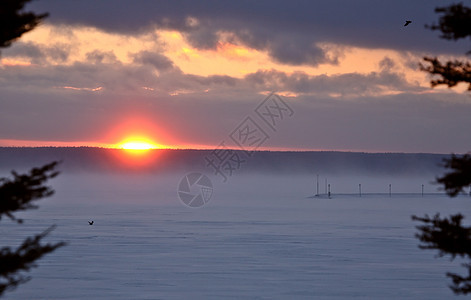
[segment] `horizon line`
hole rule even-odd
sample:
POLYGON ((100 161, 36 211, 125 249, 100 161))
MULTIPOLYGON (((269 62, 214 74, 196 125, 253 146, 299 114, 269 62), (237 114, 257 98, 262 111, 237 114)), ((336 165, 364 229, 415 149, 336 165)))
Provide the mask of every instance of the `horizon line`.
MULTIPOLYGON (((303 149, 281 148, 269 149, 268 147, 263 149, 258 149, 249 151, 252 152, 328 152, 351 153, 381 154, 423 154, 444 155, 457 154, 462 155, 466 153, 453 153, 431 152, 417 152, 395 151, 362 150, 331 149, 303 149)), ((128 150, 123 148, 117 147, 95 146, 79 145, 81 146, 56 146, 52 145, 34 146, 4 146, 0 145, 0 149, 9 148, 35 149, 44 148, 87 148, 109 150, 128 150)), ((175 147, 163 147, 161 148, 156 148, 144 149, 141 151, 160 150, 181 150, 204 151, 209 151, 218 150, 218 147, 212 148, 196 148, 191 147, 187 148, 175 147)), ((224 150, 239 151, 248 151, 243 149, 237 148, 224 148, 224 150)))

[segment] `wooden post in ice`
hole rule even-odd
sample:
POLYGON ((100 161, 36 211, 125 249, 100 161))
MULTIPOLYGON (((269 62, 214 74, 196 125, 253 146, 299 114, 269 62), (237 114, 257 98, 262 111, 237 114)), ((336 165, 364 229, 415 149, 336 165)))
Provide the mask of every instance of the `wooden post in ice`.
POLYGON ((424 195, 424 184, 422 184, 422 191, 421 194, 423 198, 424 195))
POLYGON ((330 198, 331 197, 331 193, 330 184, 328 184, 328 197, 330 198))
POLYGON ((360 183, 359 185, 359 197, 361 197, 362 196, 361 185, 360 183))
POLYGON ((389 184, 389 197, 391 197, 391 184, 389 184))

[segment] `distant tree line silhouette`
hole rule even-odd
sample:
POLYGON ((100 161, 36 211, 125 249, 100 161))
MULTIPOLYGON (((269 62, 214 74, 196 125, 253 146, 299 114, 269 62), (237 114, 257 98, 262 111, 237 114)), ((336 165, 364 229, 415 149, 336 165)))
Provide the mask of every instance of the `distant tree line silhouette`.
MULTIPOLYGON (((14 212, 38 208, 34 201, 51 196, 55 191, 44 185, 48 180, 55 177, 60 173, 55 170, 59 162, 53 162, 39 168, 34 168, 28 173, 22 174, 12 171, 13 178, 0 178, 0 220, 5 216, 18 223, 24 222, 15 216, 14 212)), ((39 234, 26 238, 20 246, 14 250, 9 247, 0 247, 0 297, 6 292, 29 280, 30 278, 21 273, 27 271, 36 266, 35 262, 45 255, 65 245, 64 241, 53 244, 42 244, 41 240, 54 229, 54 225, 39 234)), ((23 34, 35 28, 48 14, 37 15, 31 12, 24 12, 23 8, 29 0, 0 0, 0 48, 8 47, 23 34)))
MULTIPOLYGON (((468 269, 468 276, 463 276, 453 273, 446 273, 452 280, 450 287, 455 294, 466 294, 471 293, 471 227, 462 226, 463 214, 458 214, 443 218, 437 213, 433 218, 427 215, 423 217, 412 216, 412 220, 424 223, 416 228, 420 231, 415 235, 422 243, 418 246, 422 249, 434 249, 439 251, 439 256, 451 255, 452 260, 457 256, 470 260, 462 266, 468 269)), ((441 14, 438 24, 426 25, 428 29, 441 31, 441 38, 452 40, 471 38, 471 9, 461 3, 443 7, 436 8, 435 12, 441 14)), ((432 87, 443 84, 451 88, 460 83, 468 83, 468 90, 471 91, 471 64, 466 61, 448 61, 443 63, 436 57, 424 57, 425 64, 420 65, 422 70, 439 77, 431 81, 432 87)), ((471 155, 467 154, 462 156, 453 155, 450 159, 445 159, 445 167, 451 171, 436 180, 439 184, 443 185, 445 190, 450 197, 455 197, 471 184, 471 155)), ((467 54, 471 54, 470 50, 467 54)))

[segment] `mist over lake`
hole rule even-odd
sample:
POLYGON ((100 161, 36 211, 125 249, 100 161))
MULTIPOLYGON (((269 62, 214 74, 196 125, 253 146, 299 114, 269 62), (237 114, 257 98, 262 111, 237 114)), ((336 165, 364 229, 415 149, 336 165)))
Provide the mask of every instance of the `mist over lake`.
POLYGON ((471 213, 468 195, 463 195, 451 200, 431 183, 439 172, 442 155, 342 153, 336 152, 264 152, 256 153, 225 182, 204 165, 204 158, 210 151, 165 150, 145 171, 138 171, 113 160, 112 150, 52 148, 46 149, 0 149, 1 176, 7 176, 10 169, 24 170, 55 158, 63 160, 60 176, 50 182, 57 193, 52 197, 38 202, 40 208, 19 214, 26 222, 20 226, 5 219, 0 228, 2 245, 18 245, 25 237, 38 233, 54 223, 57 227, 46 241, 66 240, 68 245, 45 257, 31 273, 32 280, 17 290, 6 294, 5 299, 212 299, 231 298, 262 299, 329 299, 356 298, 415 299, 419 298, 440 299, 449 297, 451 293, 444 278, 446 272, 459 267, 459 259, 451 264, 448 259, 436 259, 434 253, 420 251, 411 215, 435 214, 471 213), (199 208, 188 207, 177 197, 178 182, 191 170, 205 173, 212 181, 214 190, 210 202, 199 208), (324 192, 324 178, 328 179, 332 192, 330 200, 324 192), (111 158, 101 166, 94 163, 94 158, 107 155, 111 158), (319 177, 320 195, 316 197, 317 173, 319 177), (422 183, 426 193, 420 194, 422 183), (362 196, 358 194, 362 183, 362 196), (387 192, 392 183, 392 193, 387 192))

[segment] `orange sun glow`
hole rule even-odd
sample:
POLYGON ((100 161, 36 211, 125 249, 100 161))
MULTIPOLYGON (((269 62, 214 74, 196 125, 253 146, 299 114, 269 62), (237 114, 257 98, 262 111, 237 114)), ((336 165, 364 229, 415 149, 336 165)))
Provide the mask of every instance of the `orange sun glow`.
POLYGON ((160 151, 152 151, 157 149, 161 149, 162 147, 153 141, 149 139, 140 137, 130 137, 115 145, 115 149, 121 149, 122 151, 116 152, 116 157, 124 164, 128 166, 137 167, 151 166, 156 161, 158 156, 160 155, 160 151))
POLYGON ((146 150, 153 149, 157 148, 157 147, 149 143, 145 142, 127 142, 123 144, 120 147, 126 150, 146 150))
POLYGON ((156 149, 160 147, 152 141, 148 140, 149 139, 137 138, 129 138, 118 144, 118 148, 131 151, 132 152, 139 152, 147 150, 156 149))

